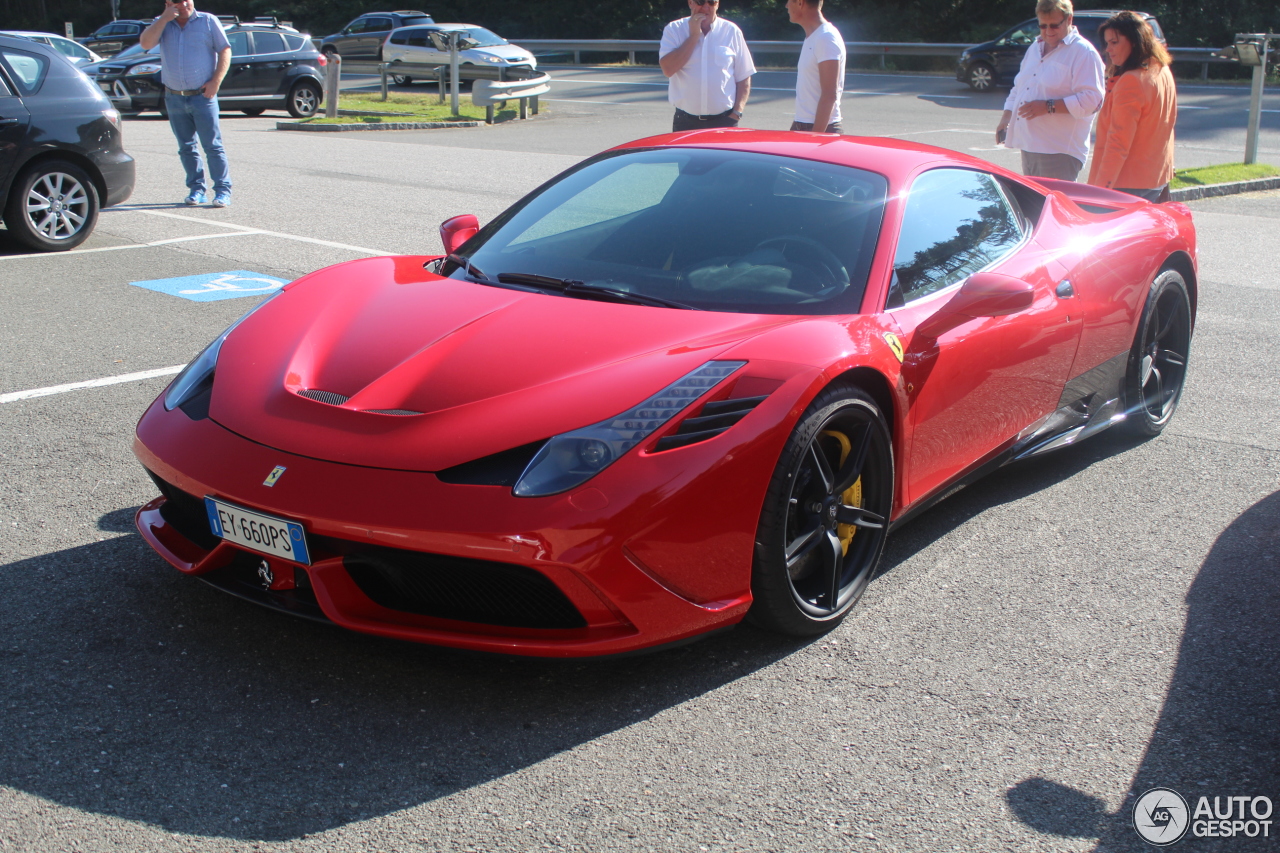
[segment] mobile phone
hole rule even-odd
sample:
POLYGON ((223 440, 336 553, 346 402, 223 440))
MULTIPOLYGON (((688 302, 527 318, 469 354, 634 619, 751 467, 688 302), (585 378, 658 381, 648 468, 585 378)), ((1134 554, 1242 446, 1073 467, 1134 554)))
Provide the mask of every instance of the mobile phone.
POLYGON ((1007 129, 1003 128, 997 130, 997 143, 1003 145, 1005 142, 1007 134, 1007 129))

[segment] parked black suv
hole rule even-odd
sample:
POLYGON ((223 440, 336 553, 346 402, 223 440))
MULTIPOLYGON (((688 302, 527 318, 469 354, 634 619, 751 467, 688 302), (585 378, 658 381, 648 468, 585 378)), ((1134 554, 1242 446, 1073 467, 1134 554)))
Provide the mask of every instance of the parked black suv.
MULTIPOLYGON (((957 71, 957 79, 968 84, 974 91, 985 92, 997 85, 1010 85, 1017 74, 1026 51, 1039 35, 1039 21, 1033 18, 1010 29, 994 40, 968 48, 960 56, 957 71)), ((1098 32, 1099 26, 1117 12, 1107 10, 1076 11, 1072 23, 1084 38, 1089 39, 1105 58, 1103 40, 1098 32)), ((1163 43, 1165 39, 1158 22, 1153 15, 1139 12, 1151 26, 1157 38, 1163 43)))
POLYGON ((104 25, 88 36, 77 40, 91 50, 105 57, 110 57, 139 42, 141 33, 152 21, 121 19, 104 25))
POLYGON ((84 241, 96 224, 99 208, 124 202, 134 190, 135 160, 123 151, 120 116, 105 97, 79 70, 54 48, 24 39, 0 35, 0 207, 9 236, 40 252, 71 249, 84 241))
POLYGON ((339 33, 325 37, 321 43, 321 50, 327 54, 339 54, 345 59, 381 61, 383 44, 391 30, 407 26, 435 23, 429 14, 418 11, 401 10, 393 12, 373 12, 362 15, 351 22, 339 33))
MULTIPOLYGON (((219 106, 225 110, 240 110, 249 115, 259 115, 269 108, 284 109, 298 118, 313 116, 322 102, 324 57, 320 55, 309 37, 283 25, 254 23, 233 25, 225 30, 232 49, 231 65, 219 92, 219 106)), ((134 114, 150 110, 164 112, 164 89, 161 82, 159 45, 147 52, 137 45, 108 60, 84 68, 121 112, 134 114)))

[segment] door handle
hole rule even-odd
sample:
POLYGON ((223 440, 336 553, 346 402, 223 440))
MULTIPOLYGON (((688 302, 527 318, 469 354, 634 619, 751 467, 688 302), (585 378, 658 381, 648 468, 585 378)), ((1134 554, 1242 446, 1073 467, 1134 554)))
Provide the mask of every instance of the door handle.
POLYGON ((0 118, 0 126, 14 125, 19 123, 19 119, 15 118, 0 118))

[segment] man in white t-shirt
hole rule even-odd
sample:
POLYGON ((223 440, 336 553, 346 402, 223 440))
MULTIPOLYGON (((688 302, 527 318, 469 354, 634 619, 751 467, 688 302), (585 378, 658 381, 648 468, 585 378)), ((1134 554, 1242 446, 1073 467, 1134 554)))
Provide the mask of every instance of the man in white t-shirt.
POLYGON ((739 27, 717 15, 719 0, 688 0, 691 16, 669 23, 664 29, 659 52, 660 66, 665 76, 669 78, 669 100, 675 108, 672 132, 721 127, 736 127, 742 117, 750 91, 751 77, 756 70, 744 37, 739 27))
POLYGON ((791 130, 810 131, 816 129, 830 133, 841 133, 841 99, 845 74, 846 52, 843 38, 835 26, 825 19, 822 13, 823 0, 788 0, 787 9, 791 22, 800 25, 806 33, 798 64, 796 112, 791 130))

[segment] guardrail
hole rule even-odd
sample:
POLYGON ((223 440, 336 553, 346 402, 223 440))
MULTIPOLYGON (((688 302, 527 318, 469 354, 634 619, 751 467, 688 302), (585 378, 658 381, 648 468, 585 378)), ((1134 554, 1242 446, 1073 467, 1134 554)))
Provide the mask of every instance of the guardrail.
POLYGON ((472 85, 472 98, 474 105, 486 107, 486 124, 493 124, 495 105, 510 100, 520 100, 519 117, 526 120, 530 107, 533 115, 537 115, 539 111, 538 102, 539 96, 550 91, 550 76, 544 73, 537 77, 522 80, 500 81, 483 79, 474 81, 472 85))
MULTIPOLYGON (((657 53, 661 43, 657 40, 640 40, 526 39, 518 41, 521 46, 541 55, 573 54, 573 64, 581 64, 581 53, 627 53, 629 64, 636 64, 636 53, 657 53)), ((957 43, 925 43, 845 42, 848 55, 879 55, 883 68, 885 56, 916 56, 959 57, 960 53, 976 45, 957 43)), ((1207 79, 1209 65, 1231 62, 1213 55, 1216 49, 1172 47, 1169 51, 1175 61, 1202 64, 1201 78, 1207 79)), ((770 54, 799 55, 803 41, 747 41, 752 54, 770 54)))

